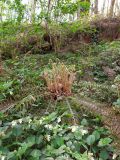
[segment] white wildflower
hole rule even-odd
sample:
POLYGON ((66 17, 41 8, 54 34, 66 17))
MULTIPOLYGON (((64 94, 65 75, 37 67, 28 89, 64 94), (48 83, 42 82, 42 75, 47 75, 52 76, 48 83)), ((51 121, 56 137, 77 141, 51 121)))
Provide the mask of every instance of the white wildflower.
POLYGON ((45 128, 48 129, 48 125, 44 125, 45 128))
POLYGON ((75 132, 78 128, 78 126, 72 126, 70 127, 72 132, 75 132))
POLYGON ((57 120, 58 123, 61 122, 61 118, 59 117, 57 120))
POLYGON ((42 117, 43 122, 45 119, 45 117, 42 117))
POLYGON ((20 119, 17 121, 21 124, 23 120, 21 119, 20 119))
POLYGON ((88 151, 88 156, 89 160, 95 160, 93 156, 93 153, 89 152, 88 151))
POLYGON ((5 133, 4 132, 0 132, 0 137, 4 137, 5 135, 5 133))
POLYGON ((113 155, 112 159, 115 160, 116 159, 118 155, 117 154, 113 154, 113 155))
POLYGON ((17 123, 14 119, 11 123, 12 127, 14 127, 17 123))
POLYGON ((114 89, 116 89, 118 87, 115 85, 110 86, 114 89))
POLYGON ((81 131, 82 135, 84 135, 88 133, 88 131, 83 129, 79 130, 81 131))
POLYGON ((31 123, 32 121, 33 120, 29 119, 28 123, 31 123))
POLYGON ((1 160, 5 160, 5 158, 7 157, 3 156, 2 155, 1 160))
POLYGON ((45 125, 45 128, 48 129, 52 130, 53 128, 53 126, 48 124, 49 125, 45 125))
POLYGON ((51 137, 50 135, 46 135, 45 137, 48 142, 50 141, 51 137))
POLYGON ((43 121, 40 119, 39 121, 40 125, 41 125, 43 121))

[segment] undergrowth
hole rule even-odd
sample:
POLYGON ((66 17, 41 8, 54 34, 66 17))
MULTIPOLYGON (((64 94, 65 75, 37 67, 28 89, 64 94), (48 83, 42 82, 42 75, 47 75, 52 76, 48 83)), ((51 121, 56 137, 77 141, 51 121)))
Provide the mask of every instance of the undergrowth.
POLYGON ((36 54, 16 55, 13 59, 9 59, 2 61, 2 66, 3 70, 0 79, 0 108, 4 113, 1 112, 0 116, 1 120, 0 127, 0 137, 1 135, 0 144, 1 144, 0 151, 2 158, 13 159, 28 159, 65 160, 63 159, 74 160, 91 160, 106 160, 117 159, 118 154, 112 146, 114 139, 110 134, 109 131, 104 128, 98 117, 89 116, 83 111, 76 109, 68 100, 69 104, 65 100, 65 96, 73 95, 79 95, 82 97, 90 98, 94 101, 107 103, 109 107, 113 108, 119 113, 119 100, 120 96, 119 87, 119 46, 119 42, 114 42, 110 43, 88 46, 91 47, 86 55, 81 54, 81 51, 74 53, 70 53, 63 55, 52 53, 42 55, 36 54), (106 66, 115 71, 115 77, 111 78, 104 71, 102 66, 106 66), (63 98, 51 99, 50 92, 56 95, 57 93, 59 97, 63 96, 63 98), (73 84, 73 80, 69 79, 71 75, 74 77, 74 72, 76 72, 76 78, 73 84), (53 84, 51 91, 51 86, 45 84, 45 79, 53 84), (73 116, 77 121, 76 125, 73 125, 73 116), (75 66, 74 70, 69 70, 71 66, 75 66), (43 74, 46 71, 47 73, 44 77, 43 74), (9 108, 7 112, 5 106, 9 108), (68 88, 64 85, 69 84, 68 88), (53 91, 57 86, 57 90, 53 91), (58 80, 56 86, 56 80, 58 80))
POLYGON ((82 117, 84 118, 80 118, 79 124, 75 126, 66 123, 65 121, 69 114, 65 111, 62 115, 55 112, 52 113, 47 116, 42 117, 29 115, 24 116, 24 111, 22 117, 18 117, 22 114, 16 113, 18 114, 13 114, 13 120, 9 121, 10 114, 7 115, 3 114, 1 115, 2 125, 0 128, 1 132, 0 136, 1 138, 0 143, 1 141, 0 153, 1 157, 5 159, 6 158, 11 160, 18 159, 38 159, 51 160, 55 159, 56 160, 64 160, 69 159, 81 160, 86 159, 84 160, 97 159, 101 158, 102 159, 114 159, 114 157, 117 157, 117 154, 114 154, 114 150, 111 145, 113 139, 109 136, 109 132, 101 126, 96 126, 99 125, 99 120, 96 118, 89 119, 89 117, 85 116, 82 117), (15 121, 14 115, 17 119, 15 121))

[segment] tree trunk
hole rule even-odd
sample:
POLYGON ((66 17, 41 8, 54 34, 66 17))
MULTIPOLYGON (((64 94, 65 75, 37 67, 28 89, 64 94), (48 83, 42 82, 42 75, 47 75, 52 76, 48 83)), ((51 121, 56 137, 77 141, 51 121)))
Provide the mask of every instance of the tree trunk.
POLYGON ((94 9, 94 14, 98 14, 98 0, 95 0, 94 9))
POLYGON ((109 17, 113 17, 114 9, 115 4, 115 0, 111 0, 110 8, 109 13, 109 17))
POLYGON ((1 5, 0 8, 0 22, 2 22, 3 18, 2 19, 3 9, 1 5))
POLYGON ((2 22, 2 13, 0 16, 0 22, 2 22))
POLYGON ((120 16, 120 5, 117 0, 116 7, 116 15, 119 16, 120 16))
POLYGON ((80 5, 77 12, 77 20, 81 19, 80 18, 80 5))
POLYGON ((93 15, 94 11, 94 5, 93 0, 90 0, 90 9, 89 14, 92 15, 93 15))
POLYGON ((35 20, 35 15, 36 5, 36 1, 38 0, 32 0, 31 3, 31 22, 34 22, 35 20))
POLYGON ((50 14, 51 8, 51 0, 48 0, 48 7, 47 16, 49 17, 46 17, 50 19, 51 18, 50 14))
POLYGON ((103 15, 104 15, 105 6, 106 0, 104 0, 103 5, 101 10, 103 15))

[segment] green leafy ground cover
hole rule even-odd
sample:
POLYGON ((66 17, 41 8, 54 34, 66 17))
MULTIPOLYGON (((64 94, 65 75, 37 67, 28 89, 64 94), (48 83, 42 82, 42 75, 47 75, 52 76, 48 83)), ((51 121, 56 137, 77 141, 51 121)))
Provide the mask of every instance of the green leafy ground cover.
POLYGON ((87 116, 80 117, 81 121, 80 119, 79 125, 70 125, 65 122, 66 118, 68 118, 68 113, 66 112, 62 114, 54 112, 46 116, 42 117, 30 115, 26 115, 26 117, 19 118, 18 113, 12 115, 14 120, 10 121, 8 116, 1 115, 1 119, 3 119, 2 126, 0 129, 1 133, 0 136, 1 138, 0 143, 1 143, 0 152, 1 158, 13 160, 20 159, 53 160, 53 159, 58 160, 74 159, 78 160, 101 159, 101 160, 108 159, 112 159, 114 151, 113 147, 110 145, 112 141, 112 137, 109 137, 109 132, 101 126, 100 127, 100 122, 98 118, 91 118, 87 116), (18 118, 19 119, 15 119, 15 117, 18 118))
MULTIPOLYGON (((16 102, 14 108, 5 113, 1 113, 0 116, 0 155, 3 159, 8 159, 12 160, 21 159, 62 160, 66 159, 84 160, 90 159, 101 160, 106 160, 117 159, 118 152, 111 146, 114 139, 110 134, 108 130, 105 129, 100 120, 100 117, 94 117, 85 112, 80 109, 81 114, 78 114, 78 121, 77 125, 74 125, 71 119, 72 115, 69 111, 67 104, 62 100, 56 104, 50 99, 45 82, 42 76, 44 70, 51 68, 51 61, 55 62, 59 61, 63 62, 68 66, 75 65, 76 71, 76 80, 73 86, 73 96, 78 94, 82 97, 89 97, 95 101, 108 103, 110 107, 116 107, 119 112, 119 96, 120 94, 118 89, 119 85, 119 75, 120 73, 118 64, 116 64, 120 55, 119 46, 119 42, 115 42, 108 44, 103 44, 96 46, 92 46, 85 57, 81 51, 75 54, 68 53, 64 55, 56 55, 55 53, 51 53, 44 55, 19 55, 14 58, 3 61, 4 71, 3 75, 0 78, 0 101, 3 110, 4 104, 10 101, 16 102), (104 73, 100 62, 104 62, 110 67, 116 71, 116 76, 115 80, 110 79, 104 73), (108 56, 104 57, 107 52, 108 56)), ((76 106, 71 103, 73 109, 74 111, 76 106)))

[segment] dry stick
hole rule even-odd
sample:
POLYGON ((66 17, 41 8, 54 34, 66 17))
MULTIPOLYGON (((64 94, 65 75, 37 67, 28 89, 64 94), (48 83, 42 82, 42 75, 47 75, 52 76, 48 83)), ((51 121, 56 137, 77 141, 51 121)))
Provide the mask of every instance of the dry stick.
MULTIPOLYGON (((6 112, 11 109, 19 105, 22 105, 21 102, 22 101, 26 98, 25 96, 22 100, 18 100, 7 104, 8 105, 4 105, 4 102, 0 104, 0 112, 4 112, 2 113, 6 112), (4 107, 1 107, 2 106, 4 107)), ((28 97, 30 95, 26 96, 28 97)), ((36 100, 32 99, 33 100, 35 101, 36 100)), ((27 102, 22 102, 25 103, 27 102)), ((31 95, 30 96, 32 98, 31 95)))
POLYGON ((17 103, 18 102, 15 102, 7 106, 7 108, 0 110, 0 112, 3 112, 4 113, 13 108, 14 108, 17 103))
POLYGON ((47 108, 46 107, 45 114, 47 114, 49 109, 51 105, 51 99, 50 101, 47 108))
POLYGON ((68 98, 65 98, 67 104, 70 112, 71 114, 73 119, 74 125, 78 125, 76 123, 76 117, 75 119, 74 114, 72 110, 72 109, 68 100, 68 98))

